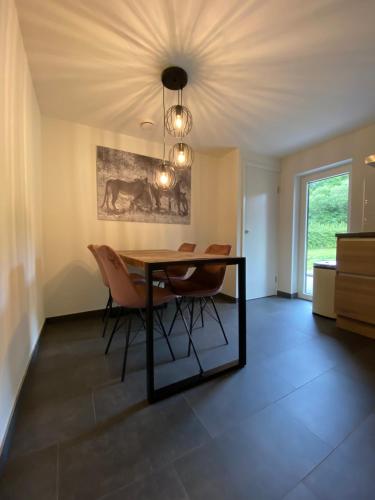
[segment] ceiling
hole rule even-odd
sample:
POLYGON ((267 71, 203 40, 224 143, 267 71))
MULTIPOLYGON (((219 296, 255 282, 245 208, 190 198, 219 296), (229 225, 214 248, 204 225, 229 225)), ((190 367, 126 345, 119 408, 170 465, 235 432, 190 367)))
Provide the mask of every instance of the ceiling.
MULTIPOLYGON (((145 0, 17 0, 22 32, 41 109, 44 114, 149 139, 162 140, 162 101, 161 70, 170 65, 180 65, 188 71, 190 81, 184 92, 184 98, 193 115, 194 123, 193 130, 187 139, 197 148, 240 147, 261 154, 280 156, 375 119, 375 4, 374 0, 145 0), (143 119, 155 120, 155 127, 146 133, 139 125, 143 119)), ((168 91, 167 104, 172 103, 175 93, 168 91)))

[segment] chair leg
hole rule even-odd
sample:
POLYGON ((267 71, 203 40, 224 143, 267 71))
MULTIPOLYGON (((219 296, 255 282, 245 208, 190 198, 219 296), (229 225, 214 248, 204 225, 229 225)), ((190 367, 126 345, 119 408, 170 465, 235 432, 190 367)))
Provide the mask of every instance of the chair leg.
POLYGON ((191 344, 195 356, 199 367, 201 375, 203 373, 203 369, 193 341, 190 332, 189 328, 187 324, 181 308, 182 299, 181 297, 181 301, 176 300, 177 313, 179 313, 180 314, 184 324, 185 328, 186 331, 189 338, 189 349, 191 344))
POLYGON ((103 319, 105 321, 103 330, 102 335, 102 337, 105 337, 106 332, 109 322, 110 318, 112 314, 112 310, 113 300, 111 295, 110 293, 107 304, 105 312, 105 315, 103 319))
POLYGON ((228 340, 223 326, 219 315, 214 301, 213 297, 208 298, 210 299, 212 305, 215 312, 221 329, 225 340, 225 343, 228 344, 228 340))
POLYGON ((106 305, 104 311, 102 315, 102 321, 104 322, 105 319, 107 315, 108 309, 109 309, 111 304, 112 298, 110 290, 109 289, 109 294, 106 305))
POLYGON ((111 333, 105 352, 105 354, 108 354, 109 349, 114 335, 117 330, 117 327, 121 316, 122 310, 122 309, 123 308, 119 307, 116 320, 111 333))
POLYGON ((189 328, 186 322, 186 320, 183 313, 182 306, 183 299, 182 296, 179 303, 177 299, 176 301, 176 305, 177 311, 176 310, 177 315, 179 313, 183 322, 185 329, 188 335, 189 335, 189 328))
MULTIPOLYGON (((191 303, 191 309, 189 309, 190 313, 190 320, 189 335, 189 339, 192 337, 193 328, 194 324, 193 322, 194 318, 194 309, 195 299, 193 296, 191 303)), ((188 356, 190 356, 191 350, 191 343, 189 340, 188 348, 188 356)))
POLYGON ((106 318, 109 305, 109 299, 108 297, 106 305, 101 318, 102 322, 104 322, 105 318, 106 318))
POLYGON ((132 316, 130 313, 128 320, 128 326, 126 334, 126 341, 124 353, 123 364, 122 368, 121 381, 124 382, 126 370, 127 355, 128 353, 129 343, 131 330, 132 320, 132 316))
POLYGON ((146 325, 145 320, 143 316, 142 311, 143 310, 139 309, 137 311, 142 323, 144 330, 146 327, 146 325))
POLYGON ((155 310, 157 318, 161 328, 163 336, 164 337, 166 341, 170 352, 172 357, 173 361, 176 359, 170 344, 164 325, 163 325, 161 317, 158 311, 159 310, 155 310))
POLYGON ((174 326, 179 311, 177 306, 178 302, 178 301, 177 297, 175 300, 176 306, 176 310, 171 324, 167 335, 170 336, 174 326))
POLYGON ((189 342, 188 349, 188 356, 190 356, 191 348, 192 348, 199 367, 201 375, 203 373, 203 369, 194 343, 192 339, 193 324, 194 312, 194 304, 195 300, 193 297, 192 302, 191 312, 190 321, 190 328, 188 331, 189 342))
POLYGON ((202 328, 204 328, 204 321, 203 310, 203 306, 202 304, 203 300, 201 297, 199 300, 200 304, 200 308, 201 324, 202 328))

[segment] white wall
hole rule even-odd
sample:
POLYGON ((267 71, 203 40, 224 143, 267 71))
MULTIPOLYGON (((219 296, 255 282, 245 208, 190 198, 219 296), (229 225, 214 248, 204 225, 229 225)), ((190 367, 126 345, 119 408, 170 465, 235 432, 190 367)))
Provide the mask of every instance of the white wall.
MULTIPOLYGON (((237 222, 237 173, 239 169, 238 152, 230 152, 225 155, 214 158, 208 155, 197 155, 192 170, 192 216, 190 225, 155 224, 97 220, 96 209, 96 146, 101 145, 161 158, 162 152, 161 144, 55 119, 43 117, 42 123, 43 165, 43 206, 45 270, 44 291, 46 316, 51 317, 104 307, 106 293, 100 281, 94 260, 87 249, 88 243, 106 243, 117 249, 176 248, 183 241, 196 242, 201 251, 210 243, 232 242, 235 238, 234 233, 237 222), (229 182, 224 179, 228 172, 229 182)), ((224 292, 235 295, 234 283, 229 273, 224 292)))
POLYGON ((13 0, 0 0, 0 55, 1 67, 0 90, 0 170, 1 174, 0 191, 0 225, 1 229, 0 250, 0 444, 2 445, 17 395, 44 320, 42 301, 41 272, 41 221, 40 114, 31 79, 18 23, 17 15, 13 0))
POLYGON ((366 231, 375 230, 375 217, 371 216, 370 211, 375 213, 374 206, 365 209, 369 212, 367 223, 363 221, 364 209, 364 192, 367 188, 367 197, 372 200, 375 198, 374 183, 375 170, 365 166, 364 161, 365 157, 375 152, 375 124, 374 124, 326 141, 283 158, 281 162, 279 227, 280 232, 279 241, 279 290, 286 292, 293 293, 297 291, 297 264, 298 254, 297 250, 298 234, 298 203, 296 186, 298 181, 298 176, 311 170, 340 162, 348 159, 352 159, 350 226, 350 231, 366 231))

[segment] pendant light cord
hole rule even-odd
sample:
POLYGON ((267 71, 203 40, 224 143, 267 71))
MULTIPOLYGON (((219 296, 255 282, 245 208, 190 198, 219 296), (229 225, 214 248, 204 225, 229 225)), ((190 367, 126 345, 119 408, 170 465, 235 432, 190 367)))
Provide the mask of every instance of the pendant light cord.
POLYGON ((165 130, 166 126, 165 121, 165 93, 164 84, 162 87, 162 92, 163 110, 163 167, 165 164, 165 151, 166 147, 165 130))
MULTIPOLYGON (((181 115, 183 111, 182 110, 183 109, 182 106, 182 93, 183 89, 181 88, 178 92, 178 102, 181 107, 180 109, 181 109, 181 115)), ((181 139, 182 137, 182 127, 179 132, 180 141, 183 139, 181 139)))

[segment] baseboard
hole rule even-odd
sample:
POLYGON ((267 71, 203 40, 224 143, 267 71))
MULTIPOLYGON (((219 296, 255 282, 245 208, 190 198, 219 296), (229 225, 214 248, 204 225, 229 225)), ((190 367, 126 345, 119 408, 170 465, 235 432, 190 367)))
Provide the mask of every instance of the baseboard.
POLYGON ((280 290, 277 291, 277 296, 290 299, 295 299, 299 296, 298 295, 296 292, 294 293, 285 292, 280 290))
MULTIPOLYGON (((49 324, 68 320, 77 319, 81 319, 93 317, 101 317, 104 313, 106 309, 96 309, 98 310, 93 310, 74 313, 69 314, 65 315, 55 316, 46 318, 46 323, 49 324)), ((112 313, 114 316, 117 310, 118 310, 118 306, 112 306, 112 313)), ((163 305, 159 306, 155 306, 155 309, 161 309, 165 306, 163 305)))
POLYGON ((23 377, 19 386, 18 391, 13 407, 11 414, 0 449, 0 474, 7 461, 11 445, 12 438, 14 433, 18 407, 19 400, 25 380, 30 368, 31 364, 35 359, 37 355, 39 349, 40 339, 45 329, 46 325, 46 320, 45 320, 41 329, 39 335, 38 339, 34 347, 29 360, 23 377))
MULTIPOLYGON (((46 323, 50 323, 59 322, 63 320, 78 319, 83 318, 96 317, 104 314, 105 309, 96 309, 98 310, 93 310, 74 313, 72 313, 64 315, 55 316, 46 318, 46 323)), ((113 307, 114 310, 117 307, 113 307)))
POLYGON ((237 303, 238 301, 238 299, 229 295, 222 293, 217 294, 217 296, 223 300, 230 303, 237 303))

